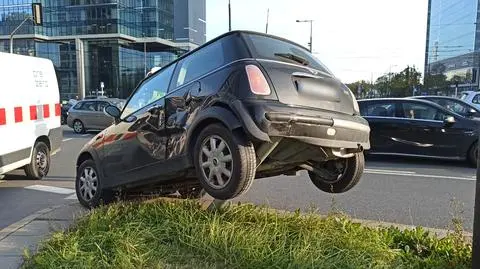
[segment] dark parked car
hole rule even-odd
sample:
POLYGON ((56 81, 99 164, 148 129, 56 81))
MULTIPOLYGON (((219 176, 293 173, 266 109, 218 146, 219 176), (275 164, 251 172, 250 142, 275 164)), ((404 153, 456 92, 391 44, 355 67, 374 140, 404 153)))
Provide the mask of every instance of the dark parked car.
POLYGON ((433 102, 464 117, 480 119, 480 110, 473 106, 457 98, 452 97, 440 96, 416 96, 411 98, 426 100, 433 102))
POLYGON ((371 129, 371 145, 370 154, 379 154, 422 157, 447 159, 467 160, 476 167, 478 130, 480 122, 461 115, 446 109, 430 101, 408 98, 388 98, 382 99, 359 100, 361 114, 369 122, 371 129))
POLYGON ((197 195, 201 187, 213 197, 223 200, 233 198, 247 191, 255 178, 269 177, 284 174, 293 175, 299 170, 308 170, 311 180, 321 190, 334 193, 345 192, 358 183, 364 168, 363 149, 369 149, 369 127, 367 121, 359 116, 358 104, 352 92, 331 74, 328 69, 303 47, 282 38, 250 32, 234 31, 219 37, 180 58, 144 79, 130 97, 122 111, 111 105, 104 110, 115 119, 115 124, 94 137, 82 150, 77 161, 76 192, 81 205, 91 207, 109 201, 115 192, 139 187, 153 191, 178 191, 183 195, 197 195))

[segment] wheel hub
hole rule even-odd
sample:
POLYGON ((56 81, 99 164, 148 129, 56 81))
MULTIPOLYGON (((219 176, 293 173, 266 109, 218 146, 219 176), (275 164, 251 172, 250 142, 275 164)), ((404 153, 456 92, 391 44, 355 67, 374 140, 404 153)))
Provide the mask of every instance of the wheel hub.
POLYGON ((230 181, 233 169, 233 164, 231 151, 226 142, 220 137, 215 135, 206 138, 202 144, 200 155, 200 159, 203 175, 206 181, 212 188, 219 189, 224 188, 230 181))
POLYGON ((89 167, 86 167, 82 172, 79 183, 79 188, 80 194, 85 201, 89 201, 93 198, 97 191, 98 183, 98 178, 96 172, 93 168, 89 167))

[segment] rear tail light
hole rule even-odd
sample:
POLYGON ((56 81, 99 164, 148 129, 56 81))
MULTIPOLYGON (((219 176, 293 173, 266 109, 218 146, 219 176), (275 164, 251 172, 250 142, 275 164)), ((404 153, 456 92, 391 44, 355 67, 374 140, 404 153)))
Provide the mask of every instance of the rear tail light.
POLYGON ((257 95, 269 95, 271 94, 271 90, 269 85, 264 75, 257 65, 248 65, 245 67, 246 71, 249 82, 250 88, 252 92, 253 93, 257 95))

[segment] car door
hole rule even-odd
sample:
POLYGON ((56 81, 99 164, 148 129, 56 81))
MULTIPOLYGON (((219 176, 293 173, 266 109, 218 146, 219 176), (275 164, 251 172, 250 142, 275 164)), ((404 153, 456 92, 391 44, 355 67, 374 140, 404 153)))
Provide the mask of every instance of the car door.
POLYGON ((172 171, 167 167, 163 166, 165 159, 166 136, 165 123, 165 97, 175 65, 171 65, 143 81, 128 101, 123 110, 120 122, 109 128, 105 134, 104 142, 105 156, 103 167, 106 177, 112 177, 118 180, 117 184, 138 183, 143 180, 150 179, 158 179, 163 175, 165 175, 172 171))
POLYGON ((224 52, 225 48, 222 41, 218 41, 211 44, 199 51, 179 61, 175 72, 172 79, 171 90, 166 99, 166 119, 167 129, 169 136, 167 146, 167 158, 176 158, 185 155, 187 142, 187 131, 193 120, 196 113, 197 108, 204 103, 205 98, 212 95, 221 88, 224 83, 227 76, 223 72, 227 72, 223 69, 218 71, 213 74, 210 72, 220 67, 225 64, 230 56, 224 52), (209 72, 210 74, 206 78, 198 79, 209 72))
POLYGON ((404 116, 409 121, 409 127, 402 131, 405 133, 402 140, 402 152, 406 154, 442 157, 454 157, 458 156, 458 139, 461 139, 461 131, 452 124, 446 123, 445 119, 449 116, 455 117, 445 109, 433 105, 426 102, 414 101, 402 101, 402 109, 404 116))
POLYGON ((405 124, 405 120, 397 116, 399 110, 398 101, 394 100, 373 100, 375 101, 360 102, 361 114, 369 123, 371 129, 370 136, 371 148, 370 153, 394 153, 398 152, 398 148, 399 146, 396 138, 405 124))
POLYGON ((105 101, 98 101, 97 104, 97 112, 98 112, 96 116, 96 124, 100 129, 104 129, 111 125, 113 123, 113 119, 109 116, 104 113, 104 108, 111 104, 105 101))
POLYGON ((95 101, 84 101, 81 106, 80 108, 77 112, 77 118, 83 122, 85 128, 97 128, 96 126, 96 122, 97 106, 95 101))

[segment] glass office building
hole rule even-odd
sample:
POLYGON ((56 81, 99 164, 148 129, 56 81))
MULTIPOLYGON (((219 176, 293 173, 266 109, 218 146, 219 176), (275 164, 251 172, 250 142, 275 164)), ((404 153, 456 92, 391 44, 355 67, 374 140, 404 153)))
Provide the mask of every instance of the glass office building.
POLYGON ((478 56, 480 43, 479 29, 480 0, 429 0, 426 53, 425 64, 425 86, 431 90, 437 89, 441 94, 451 94, 454 90, 455 86, 458 85, 458 90, 479 90, 479 78, 478 74, 479 66, 478 56), (447 80, 442 90, 440 86, 445 79, 447 80))
POLYGON ((186 51, 205 43, 205 0, 4 0, 0 0, 0 51, 6 52, 10 50, 9 35, 23 20, 32 15, 31 2, 43 4, 43 25, 34 27, 30 21, 26 23, 14 34, 13 53, 47 58, 52 60, 56 68, 62 98, 66 99, 96 93, 103 81, 105 95, 126 98, 150 69, 156 66, 160 67, 175 59, 186 51))

